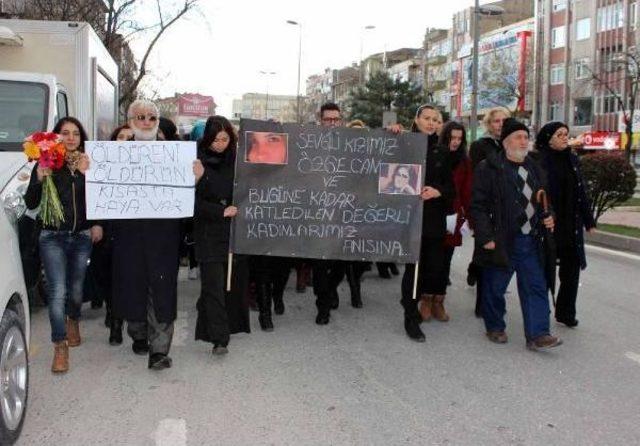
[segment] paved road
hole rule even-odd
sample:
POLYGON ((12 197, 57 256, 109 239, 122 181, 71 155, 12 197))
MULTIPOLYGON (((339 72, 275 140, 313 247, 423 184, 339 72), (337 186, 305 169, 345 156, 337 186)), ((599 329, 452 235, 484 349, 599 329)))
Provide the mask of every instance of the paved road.
POLYGON ((30 405, 20 445, 331 445, 632 445, 640 443, 640 257, 613 255, 601 249, 589 249, 590 267, 582 282, 579 309, 580 327, 575 330, 552 325, 566 344, 549 354, 532 353, 524 348, 521 317, 515 293, 509 296, 509 343, 500 347, 485 340, 482 323, 473 316, 473 290, 466 287, 463 276, 469 253, 467 248, 456 255, 448 308, 453 320, 447 324, 434 322, 422 324, 428 340, 423 345, 408 341, 403 331, 399 297, 399 279, 385 281, 368 272, 364 281, 365 309, 355 310, 348 305, 346 286, 341 287, 342 301, 329 326, 319 327, 313 323, 315 313, 311 291, 301 296, 287 289, 285 315, 275 318, 276 331, 268 335, 259 331, 256 315, 252 314, 253 334, 233 336, 228 356, 212 358, 208 344, 193 341, 195 318, 194 304, 200 283, 186 280, 180 282, 180 300, 172 369, 159 373, 146 370, 146 359, 133 355, 128 342, 120 347, 109 347, 100 311, 85 310, 82 326, 84 344, 71 352, 71 371, 65 376, 52 376, 49 371, 51 356, 48 321, 43 310, 33 316, 30 405))

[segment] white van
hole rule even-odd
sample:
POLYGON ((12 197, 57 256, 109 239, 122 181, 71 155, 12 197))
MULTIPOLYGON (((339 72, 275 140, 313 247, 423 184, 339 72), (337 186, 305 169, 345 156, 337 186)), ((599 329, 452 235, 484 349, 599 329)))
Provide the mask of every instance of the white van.
POLYGON ((4 153, 0 165, 0 204, 3 208, 0 212, 0 275, 0 349, 0 445, 13 444, 21 432, 27 408, 29 376, 28 349, 30 334, 30 318, 28 298, 24 280, 18 236, 17 223, 26 210, 23 198, 31 169, 22 153, 4 153))

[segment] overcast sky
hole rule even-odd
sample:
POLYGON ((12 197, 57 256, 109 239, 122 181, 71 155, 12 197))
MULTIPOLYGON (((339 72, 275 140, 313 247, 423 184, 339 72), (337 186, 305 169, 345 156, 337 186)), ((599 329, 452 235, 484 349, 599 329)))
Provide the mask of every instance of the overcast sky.
POLYGON ((302 24, 302 63, 301 94, 305 94, 305 80, 309 75, 321 72, 327 67, 339 68, 359 61, 361 41, 364 55, 405 47, 420 47, 427 27, 451 27, 452 13, 473 5, 473 0, 398 0, 377 3, 371 0, 272 0, 268 1, 252 0, 201 0, 200 12, 174 25, 157 45, 150 66, 152 73, 149 82, 159 87, 159 95, 166 96, 178 92, 195 92, 213 96, 219 107, 217 113, 230 116, 232 99, 241 97, 243 93, 252 92, 264 93, 268 86, 270 94, 296 94, 298 54, 298 27, 287 24, 286 20, 295 20, 302 24), (274 71, 276 75, 264 76, 258 71, 274 71), (366 25, 376 26, 374 30, 362 31, 366 25))

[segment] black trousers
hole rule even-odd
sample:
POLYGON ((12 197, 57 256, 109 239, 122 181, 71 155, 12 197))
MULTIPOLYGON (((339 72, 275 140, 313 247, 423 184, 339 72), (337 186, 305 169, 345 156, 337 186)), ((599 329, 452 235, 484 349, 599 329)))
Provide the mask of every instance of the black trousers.
POLYGON ((223 262, 206 262, 200 264, 201 288, 200 298, 197 303, 198 316, 196 330, 196 339, 221 345, 226 347, 229 343, 230 333, 228 315, 226 307, 226 264, 223 262))
POLYGON ((446 291, 447 278, 445 266, 446 256, 445 258, 444 238, 423 238, 422 242, 418 275, 417 293, 416 300, 413 299, 413 290, 416 264, 406 264, 401 286, 402 294, 401 304, 404 307, 406 316, 415 316, 417 312, 416 304, 421 294, 445 295, 446 291))
POLYGON ((455 249, 455 247, 451 246, 444 246, 443 250, 444 252, 444 269, 443 273, 448 282, 449 280, 450 282, 450 275, 452 259, 455 249))
POLYGON ((345 275, 346 267, 347 262, 332 260, 323 260, 319 259, 314 261, 312 266, 313 276, 313 286, 316 297, 316 305, 319 312, 329 312, 332 299, 337 293, 337 287, 343 279, 345 275))
POLYGON ((580 270, 580 262, 575 247, 565 247, 558 250, 560 287, 557 296, 555 314, 556 319, 566 320, 570 321, 576 318, 576 303, 579 284, 580 270))

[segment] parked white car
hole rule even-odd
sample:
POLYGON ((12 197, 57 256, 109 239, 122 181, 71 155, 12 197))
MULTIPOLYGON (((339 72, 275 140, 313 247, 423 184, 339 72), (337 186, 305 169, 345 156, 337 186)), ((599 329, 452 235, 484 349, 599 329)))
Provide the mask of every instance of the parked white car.
POLYGON ((13 444, 20 434, 27 409, 29 376, 28 349, 30 334, 30 320, 29 305, 22 267, 17 226, 18 221, 26 211, 23 195, 28 184, 31 168, 22 152, 0 152, 0 203, 4 209, 0 213, 0 445, 13 444))

